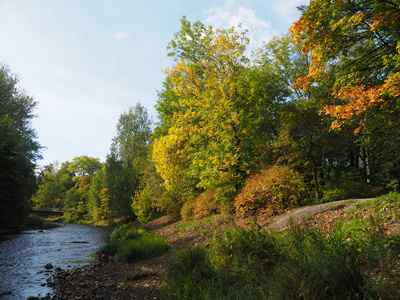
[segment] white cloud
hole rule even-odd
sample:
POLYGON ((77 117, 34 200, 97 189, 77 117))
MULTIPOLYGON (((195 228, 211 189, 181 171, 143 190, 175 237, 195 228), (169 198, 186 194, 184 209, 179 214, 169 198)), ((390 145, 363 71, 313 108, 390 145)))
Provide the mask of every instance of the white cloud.
POLYGON ((307 4, 307 1, 303 0, 287 0, 281 1, 283 0, 275 0, 272 5, 272 10, 281 18, 287 20, 293 20, 295 15, 298 13, 297 7, 301 5, 307 4))
POLYGON ((230 0, 226 2, 225 7, 213 7, 205 11, 209 16, 204 22, 205 24, 213 26, 214 28, 225 29, 238 26, 238 24, 241 24, 243 30, 248 30, 248 36, 250 39, 250 49, 253 50, 262 46, 263 42, 268 42, 276 33, 272 28, 271 23, 256 15, 254 10, 242 7, 236 7, 234 1, 230 0))
POLYGON ((129 39, 130 37, 129 33, 126 30, 122 32, 118 32, 114 34, 114 38, 118 41, 125 40, 125 39, 129 39))

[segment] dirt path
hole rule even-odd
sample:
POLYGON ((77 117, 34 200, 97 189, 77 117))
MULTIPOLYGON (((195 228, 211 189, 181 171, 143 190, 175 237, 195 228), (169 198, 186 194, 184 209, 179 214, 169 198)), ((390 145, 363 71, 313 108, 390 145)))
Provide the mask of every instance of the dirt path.
POLYGON ((326 203, 302 207, 288 211, 288 212, 275 218, 269 223, 265 227, 271 230, 278 230, 288 226, 292 222, 297 222, 313 216, 320 213, 323 213, 333 208, 340 207, 345 211, 346 211, 354 207, 355 204, 375 199, 373 198, 365 198, 367 199, 343 200, 326 203))

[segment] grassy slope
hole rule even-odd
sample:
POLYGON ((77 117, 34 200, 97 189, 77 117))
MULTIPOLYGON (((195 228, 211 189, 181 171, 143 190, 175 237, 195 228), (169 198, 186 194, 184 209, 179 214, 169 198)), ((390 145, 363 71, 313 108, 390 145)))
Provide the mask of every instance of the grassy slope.
POLYGON ((319 299, 366 298, 398 299, 400 287, 400 240, 398 235, 400 231, 400 195, 392 194, 375 200, 354 205, 350 202, 334 204, 324 211, 303 219, 300 226, 290 226, 272 234, 263 232, 262 228, 266 228, 274 220, 261 215, 244 218, 228 215, 211 216, 200 220, 174 222, 166 216, 147 224, 146 228, 166 239, 179 254, 171 254, 170 261, 178 263, 164 265, 164 283, 173 288, 164 288, 160 297, 168 298, 221 299, 239 299, 244 296, 233 291, 241 287, 250 298, 296 298, 319 299), (199 245, 204 250, 193 250, 192 245, 199 245), (263 248, 270 248, 267 252, 261 251, 258 245, 264 245, 263 248), (203 262, 199 264, 193 264, 193 260, 203 262), (308 279, 299 281, 299 276, 308 279), (186 261, 180 258, 189 256, 186 261), (258 266, 267 266, 259 270, 258 266), (227 230, 233 233, 227 235, 227 230), (258 242, 252 244, 252 239, 258 242))

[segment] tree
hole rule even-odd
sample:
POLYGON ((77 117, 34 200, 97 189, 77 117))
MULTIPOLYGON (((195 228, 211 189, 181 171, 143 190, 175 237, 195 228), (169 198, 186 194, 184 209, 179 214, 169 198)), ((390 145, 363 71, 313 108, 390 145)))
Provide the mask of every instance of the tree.
POLYGON ((68 163, 64 163, 60 165, 56 162, 44 167, 38 176, 37 181, 38 189, 34 195, 31 200, 33 205, 41 207, 63 208, 63 203, 65 199, 68 190, 74 187, 73 179, 74 175, 68 168, 68 163))
POLYGON ((36 139, 36 131, 31 127, 31 122, 34 116, 34 110, 37 104, 35 100, 17 87, 18 79, 5 65, 1 65, 0 68, 0 227, 4 227, 15 228, 21 226, 27 214, 27 202, 34 191, 35 187, 35 177, 34 173, 36 160, 40 158, 40 146, 36 139))
MULTIPOLYGON (((335 102, 324 106, 319 113, 329 115, 334 119, 331 125, 332 129, 340 129, 347 124, 351 124, 365 154, 363 162, 368 176, 367 181, 370 181, 371 173, 375 159, 386 156, 399 157, 398 151, 400 147, 397 131, 400 118, 399 102, 400 96, 400 22, 399 24, 400 10, 399 1, 371 0, 337 1, 321 0, 310 1, 310 6, 301 7, 302 14, 300 18, 291 28, 292 36, 305 53, 311 53, 311 64, 308 74, 299 78, 296 84, 306 90, 330 73, 335 72, 335 83, 331 91, 331 95, 336 98, 335 102), (383 153, 373 153, 379 148, 383 149, 383 153)), ((397 173, 397 171, 385 169, 390 173, 397 173)), ((398 159, 392 166, 398 165, 398 159)))
POLYGON ((327 106, 321 111, 337 119, 332 124, 332 128, 339 128, 346 120, 353 119, 360 125, 354 132, 359 132, 376 110, 398 109, 397 101, 400 95, 400 52, 399 48, 400 38, 400 10, 399 1, 371 0, 340 1, 320 0, 313 0, 308 7, 302 7, 302 16, 291 28, 292 36, 306 54, 311 52, 311 63, 308 75, 299 78, 297 84, 305 89, 309 88, 312 82, 317 82, 330 71, 329 64, 335 63, 336 67, 336 83, 332 93, 340 102, 335 105, 327 106))
POLYGON ((117 126, 117 136, 112 140, 111 153, 107 159, 105 169, 110 209, 116 216, 128 216, 133 217, 131 206, 132 200, 138 187, 138 177, 140 173, 140 165, 146 157, 151 134, 151 121, 145 108, 139 102, 135 107, 131 108, 120 116, 117 126))
MULTIPOLYGON (((166 155, 153 155, 158 171, 167 183, 176 181, 172 173, 168 174, 166 167, 166 162, 172 162, 171 158, 163 161, 170 151, 167 147, 178 147, 171 155, 178 159, 189 159, 189 165, 191 176, 199 178, 198 187, 209 190, 222 186, 226 189, 235 188, 243 170, 240 170, 240 138, 238 133, 239 127, 239 112, 236 106, 239 99, 239 92, 238 81, 242 72, 248 66, 248 60, 244 54, 245 46, 247 39, 242 35, 235 33, 233 29, 227 31, 221 30, 212 31, 208 30, 197 21, 191 29, 190 23, 183 20, 181 32, 176 36, 177 42, 171 44, 177 56, 181 57, 174 67, 166 70, 173 86, 173 92, 179 97, 176 105, 182 109, 182 113, 174 113, 174 125, 169 130, 169 134, 158 140, 154 146, 154 154, 162 152, 166 155), (179 146, 175 143, 182 143, 183 149, 176 152, 179 146), (182 39, 189 48, 181 46, 182 39), (187 39, 186 36, 194 36, 196 39, 187 39)), ((180 173, 179 162, 173 162, 172 169, 178 168, 175 173, 180 173)))
POLYGON ((252 68, 249 60, 246 56, 246 47, 248 43, 246 32, 238 33, 232 28, 228 30, 214 30, 198 22, 192 24, 183 17, 181 30, 175 35, 175 39, 170 43, 171 55, 175 57, 176 63, 173 67, 165 71, 168 77, 168 96, 163 106, 159 105, 167 115, 168 133, 155 140, 153 151, 153 159, 167 189, 171 190, 182 181, 194 183, 199 190, 218 191, 215 196, 229 205, 248 172, 260 162, 259 156, 264 150, 266 142, 275 133, 273 104, 280 101, 285 89, 274 80, 272 73, 268 69, 252 68), (174 106, 177 109, 166 109, 174 106))

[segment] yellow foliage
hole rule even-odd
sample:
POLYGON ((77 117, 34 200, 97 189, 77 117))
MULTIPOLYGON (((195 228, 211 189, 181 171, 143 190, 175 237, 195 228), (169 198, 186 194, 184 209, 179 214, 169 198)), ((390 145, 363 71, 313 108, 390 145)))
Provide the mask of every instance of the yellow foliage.
POLYGON ((160 138, 154 143, 153 158, 158 172, 164 180, 166 189, 172 189, 173 185, 182 178, 182 173, 190 169, 192 175, 199 179, 198 187, 210 190, 217 184, 230 184, 235 179, 234 168, 238 163, 238 154, 240 150, 237 140, 238 128, 240 121, 240 112, 236 110, 234 105, 238 98, 240 90, 237 83, 243 70, 247 67, 248 61, 244 53, 247 40, 244 36, 237 33, 232 28, 228 30, 218 30, 214 31, 211 38, 204 41, 204 54, 196 64, 183 60, 178 61, 173 67, 165 69, 165 73, 170 77, 174 92, 179 98, 175 104, 184 109, 174 115, 174 124, 169 130, 168 135, 160 138))
POLYGON ((155 161, 157 171, 163 179, 166 189, 168 190, 172 189, 173 185, 182 177, 182 171, 187 168, 188 160, 188 154, 185 135, 186 135, 183 129, 171 127, 168 135, 162 137, 155 141, 152 155, 154 163, 155 161))

